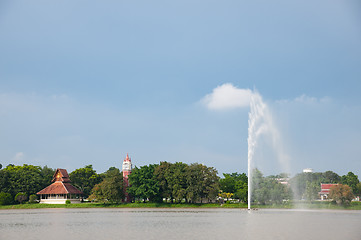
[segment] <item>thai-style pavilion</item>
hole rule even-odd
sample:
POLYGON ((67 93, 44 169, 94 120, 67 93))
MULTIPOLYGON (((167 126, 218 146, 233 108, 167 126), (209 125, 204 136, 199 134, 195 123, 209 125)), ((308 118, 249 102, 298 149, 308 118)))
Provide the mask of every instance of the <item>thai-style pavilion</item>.
POLYGON ((49 186, 38 192, 37 195, 40 195, 40 203, 57 204, 64 204, 68 199, 72 203, 77 203, 81 202, 82 198, 83 192, 77 189, 77 188, 70 184, 69 176, 66 169, 60 169, 58 168, 55 173, 52 180, 53 183, 49 186))

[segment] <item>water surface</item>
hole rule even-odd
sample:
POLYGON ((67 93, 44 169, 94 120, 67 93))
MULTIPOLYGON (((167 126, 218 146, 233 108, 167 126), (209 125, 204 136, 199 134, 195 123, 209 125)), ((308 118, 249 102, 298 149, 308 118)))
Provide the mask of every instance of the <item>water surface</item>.
POLYGON ((75 239, 79 240, 106 239, 165 239, 169 240, 188 239, 240 239, 244 240, 287 239, 303 240, 318 239, 334 239, 361 240, 361 211, 301 210, 266 210, 251 211, 236 209, 118 209, 36 209, 0 210, 0 240, 35 239, 39 240, 46 239, 75 239))

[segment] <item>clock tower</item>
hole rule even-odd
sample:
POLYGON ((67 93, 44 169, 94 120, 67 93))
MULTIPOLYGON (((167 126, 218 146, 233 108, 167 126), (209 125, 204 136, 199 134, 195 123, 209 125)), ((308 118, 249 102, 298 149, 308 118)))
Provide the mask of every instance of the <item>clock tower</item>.
POLYGON ((123 176, 124 184, 125 196, 125 200, 126 202, 130 202, 130 197, 126 190, 128 188, 129 184, 129 179, 128 179, 130 174, 131 174, 132 169, 132 165, 131 160, 127 152, 127 155, 123 162, 122 166, 123 176))

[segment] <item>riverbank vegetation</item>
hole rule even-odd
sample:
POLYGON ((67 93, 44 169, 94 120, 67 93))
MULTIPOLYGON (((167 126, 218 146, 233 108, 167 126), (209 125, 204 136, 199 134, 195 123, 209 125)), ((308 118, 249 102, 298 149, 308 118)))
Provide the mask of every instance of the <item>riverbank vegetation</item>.
MULTIPOLYGON (((161 162, 157 164, 151 164, 134 168, 129 177, 130 186, 125 191, 122 173, 118 168, 111 167, 106 172, 98 174, 91 164, 75 170, 69 174, 72 184, 84 192, 84 198, 93 202, 80 204, 79 207, 198 207, 247 207, 248 179, 246 173, 226 173, 220 178, 215 168, 196 163, 192 164, 161 162), (126 194, 132 197, 132 203, 122 203, 126 194)), ((341 176, 329 170, 323 173, 300 173, 291 178, 285 173, 272 176, 263 176, 261 171, 255 169, 253 173, 252 186, 253 186, 252 205, 257 208, 290 208, 307 205, 307 208, 337 208, 337 202, 340 208, 359 208, 359 204, 351 201, 353 197, 361 195, 361 184, 357 175, 350 172, 346 175, 341 176), (321 183, 336 183, 340 185, 329 193, 334 202, 326 201, 318 201, 321 183)), ((10 205, 9 208, 37 208, 50 207, 44 204, 35 204, 37 200, 36 193, 50 184, 55 170, 50 168, 30 165, 21 166, 9 165, 0 171, 0 205, 10 205), (24 204, 30 202, 34 204, 24 204)), ((78 207, 77 204, 69 204, 65 207, 78 207)), ((51 207, 61 207, 61 205, 51 205, 51 207)))

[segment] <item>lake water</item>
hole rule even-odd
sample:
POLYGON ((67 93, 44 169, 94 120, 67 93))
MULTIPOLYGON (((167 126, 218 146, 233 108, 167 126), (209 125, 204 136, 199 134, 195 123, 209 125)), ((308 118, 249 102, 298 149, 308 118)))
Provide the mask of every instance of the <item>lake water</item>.
POLYGON ((75 239, 79 240, 118 239, 139 239, 143 240, 158 239, 176 240, 181 239, 221 239, 262 240, 269 239, 276 240, 285 239, 289 240, 293 239, 298 240, 324 239, 331 240, 335 239, 356 240, 361 240, 361 211, 301 210, 268 210, 264 209, 251 211, 236 209, 31 209, 27 210, 0 210, 0 240, 35 239, 75 239))

